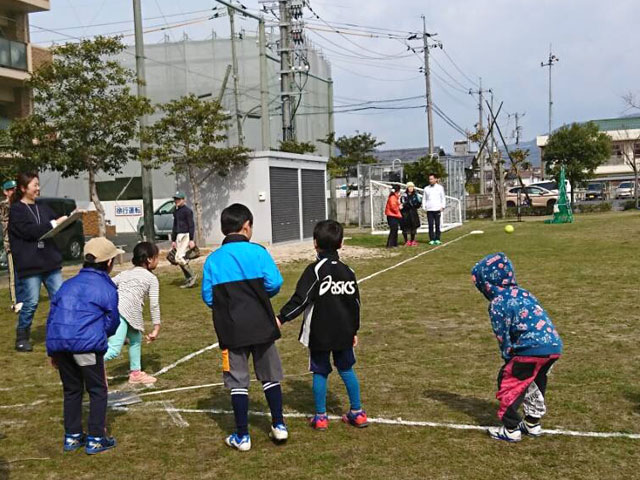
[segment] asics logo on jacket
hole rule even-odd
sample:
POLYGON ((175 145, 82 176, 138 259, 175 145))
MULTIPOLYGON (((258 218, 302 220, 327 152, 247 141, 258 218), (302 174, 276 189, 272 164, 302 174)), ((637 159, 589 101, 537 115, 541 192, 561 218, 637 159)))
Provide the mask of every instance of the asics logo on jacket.
POLYGON ((333 295, 354 295, 356 292, 356 281, 339 281, 333 282, 332 275, 327 275, 322 281, 319 288, 319 296, 323 296, 325 293, 329 292, 333 295))

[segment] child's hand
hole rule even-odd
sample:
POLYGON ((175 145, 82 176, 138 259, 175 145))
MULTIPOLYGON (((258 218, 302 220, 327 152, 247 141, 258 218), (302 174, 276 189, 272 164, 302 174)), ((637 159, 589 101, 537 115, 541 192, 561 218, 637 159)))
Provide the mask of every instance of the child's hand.
POLYGON ((145 336, 146 341, 147 343, 151 343, 157 339, 159 334, 159 330, 160 328, 158 324, 157 326, 155 326, 152 332, 146 335, 145 336))
POLYGON ((278 328, 280 329, 282 325, 282 324, 279 318, 276 315, 276 323, 278 328))
POLYGON ((49 362, 52 367, 56 369, 58 369, 58 366, 54 358, 53 357, 49 357, 49 362))
POLYGON ((358 344, 358 337, 356 334, 353 338, 353 347, 356 347, 358 344))

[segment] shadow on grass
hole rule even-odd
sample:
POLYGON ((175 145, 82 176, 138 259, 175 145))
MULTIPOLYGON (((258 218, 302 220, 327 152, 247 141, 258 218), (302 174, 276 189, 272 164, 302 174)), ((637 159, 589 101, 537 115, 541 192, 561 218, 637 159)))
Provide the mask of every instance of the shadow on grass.
POLYGON ((624 393, 624 395, 627 399, 628 400, 634 404, 633 409, 634 413, 640 413, 640 391, 628 391, 624 393))
MULTIPOLYGON (((283 395, 283 403, 286 411, 287 409, 301 413, 307 413, 311 415, 315 412, 315 408, 311 382, 300 379, 286 379, 287 390, 283 395)), ((340 400, 335 393, 328 389, 326 403, 326 408, 328 413, 341 414, 348 408, 342 405, 340 400)))
POLYGON ((10 478, 9 473, 10 475, 10 465, 5 458, 1 457, 0 458, 0 480, 6 480, 10 478))
POLYGON ((472 397, 466 397, 458 394, 440 390, 428 390, 424 392, 425 396, 433 400, 443 403, 452 409, 457 410, 471 417, 480 425, 488 425, 497 424, 497 419, 495 414, 496 408, 496 403, 472 397))
MULTIPOLYGON (((142 354, 142 366, 144 371, 149 372, 156 372, 162 367, 161 362, 161 358, 159 353, 142 354)), ((129 375, 129 362, 127 361, 116 366, 110 365, 110 362, 106 362, 109 376, 114 376, 129 375)), ((117 359, 125 358, 128 361, 128 346, 125 345, 117 359)))
POLYGON ((32 343, 37 344, 42 344, 45 342, 46 334, 46 324, 40 324, 32 328, 31 335, 31 339, 32 343))

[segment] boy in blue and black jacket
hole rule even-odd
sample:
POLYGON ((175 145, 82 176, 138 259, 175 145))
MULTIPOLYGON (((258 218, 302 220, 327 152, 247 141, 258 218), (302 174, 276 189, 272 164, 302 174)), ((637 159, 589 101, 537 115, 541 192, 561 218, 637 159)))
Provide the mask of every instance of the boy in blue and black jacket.
POLYGON ((314 243, 318 260, 307 267, 298 282, 295 293, 279 313, 279 321, 284 324, 302 314, 304 318, 301 327, 299 341, 309 348, 309 367, 313 375, 313 390, 316 414, 311 420, 311 426, 317 430, 325 430, 329 427, 326 412, 327 379, 332 370, 330 360, 331 356, 348 392, 351 408, 342 418, 345 423, 361 428, 368 426, 368 419, 361 405, 359 382, 353 368, 356 361, 354 348, 357 344, 357 334, 360 323, 360 297, 355 273, 345 264, 340 261, 338 251, 342 246, 343 236, 343 228, 339 223, 332 220, 325 220, 317 223, 313 231, 314 243))
POLYGON ((116 286, 109 277, 115 256, 125 253, 104 237, 98 237, 87 242, 84 248, 85 263, 78 274, 64 283, 52 299, 46 327, 46 346, 52 365, 58 369, 63 386, 64 396, 64 420, 65 434, 63 451, 74 451, 84 446, 87 454, 95 454, 115 447, 116 441, 106 433, 107 385, 104 363, 104 355, 108 348, 107 338, 115 333, 120 323, 118 308, 118 294, 116 286), (85 388, 89 394, 89 404, 88 435, 83 434, 82 421, 83 392, 85 388))
POLYGON ((517 284, 512 263, 504 253, 495 253, 486 256, 475 265, 472 271, 472 279, 476 287, 489 301, 489 314, 493 330, 498 342, 505 363, 499 372, 497 397, 501 403, 498 414, 504 426, 489 428, 488 433, 494 439, 516 442, 520 440, 523 434, 535 437, 542 434, 540 423, 541 418, 546 412, 545 397, 548 372, 562 353, 563 343, 552 321, 535 296, 517 284), (521 404, 526 415, 523 422, 518 411, 521 404))
POLYGON ((222 210, 221 219, 221 228, 225 238, 221 247, 209 255, 203 268, 202 299, 212 309, 214 326, 222 352, 223 379, 226 388, 231 389, 231 399, 235 417, 236 431, 225 439, 226 445, 244 452, 252 448, 248 429, 248 389, 250 381, 248 361, 252 355, 256 377, 262 382, 264 393, 270 408, 272 417, 271 438, 279 442, 288 439, 288 432, 283 420, 281 382, 283 375, 279 355, 274 342, 280 337, 280 331, 269 299, 278 293, 283 282, 282 276, 270 255, 262 246, 251 242, 253 219, 251 211, 243 204, 234 204, 222 210))

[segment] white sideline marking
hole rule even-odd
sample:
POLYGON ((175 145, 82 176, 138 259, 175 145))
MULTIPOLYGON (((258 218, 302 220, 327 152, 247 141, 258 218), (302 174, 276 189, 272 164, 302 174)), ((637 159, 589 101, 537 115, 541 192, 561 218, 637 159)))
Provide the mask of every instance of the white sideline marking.
POLYGON ((388 271, 389 271, 403 265, 420 257, 438 250, 454 243, 468 236, 476 234, 474 232, 470 232, 461 236, 442 244, 413 256, 387 268, 381 270, 359 280, 358 279, 358 284, 368 280, 388 271))
POLYGON ((165 410, 168 414, 176 426, 183 428, 189 426, 189 423, 181 416, 179 411, 175 408, 171 402, 167 401, 163 401, 162 404, 165 410))
POLYGON ((217 342, 210 345, 190 354, 183 357, 171 364, 166 366, 157 372, 152 375, 156 376, 161 375, 165 373, 179 365, 190 360, 195 357, 207 351, 217 348, 219 344, 217 342))
POLYGON ((25 403, 21 404, 5 405, 0 406, 0 410, 1 409, 22 408, 36 406, 42 404, 46 402, 45 400, 36 400, 36 401, 26 404, 25 403))
POLYGON ((206 384, 174 388, 162 390, 146 392, 137 394, 140 397, 158 395, 160 394, 176 392, 190 390, 206 388, 212 387, 223 386, 225 383, 213 383, 211 384, 206 384))
MULTIPOLYGON (((404 420, 401 418, 394 419, 378 418, 368 418, 369 423, 378 424, 400 426, 425 427, 434 428, 444 428, 458 430, 466 430, 485 431, 490 427, 477 425, 424 421, 416 421, 404 420)), ((547 435, 558 435, 580 437, 603 438, 622 438, 640 440, 640 434, 619 432, 601 432, 579 431, 560 429, 543 429, 543 433, 547 435)), ((219 409, 199 409, 177 408, 168 407, 172 412, 183 413, 201 413, 225 415, 233 415, 234 411, 219 409)), ((313 414, 308 414, 296 412, 285 412, 285 418, 311 418, 313 414)), ((250 411, 250 415, 265 417, 270 417, 270 412, 250 411)), ((113 410, 130 411, 129 407, 114 407, 113 410)), ((340 416, 332 415, 327 416, 332 420, 341 420, 340 416)), ((151 411, 164 411, 168 409, 155 409, 151 411)))

